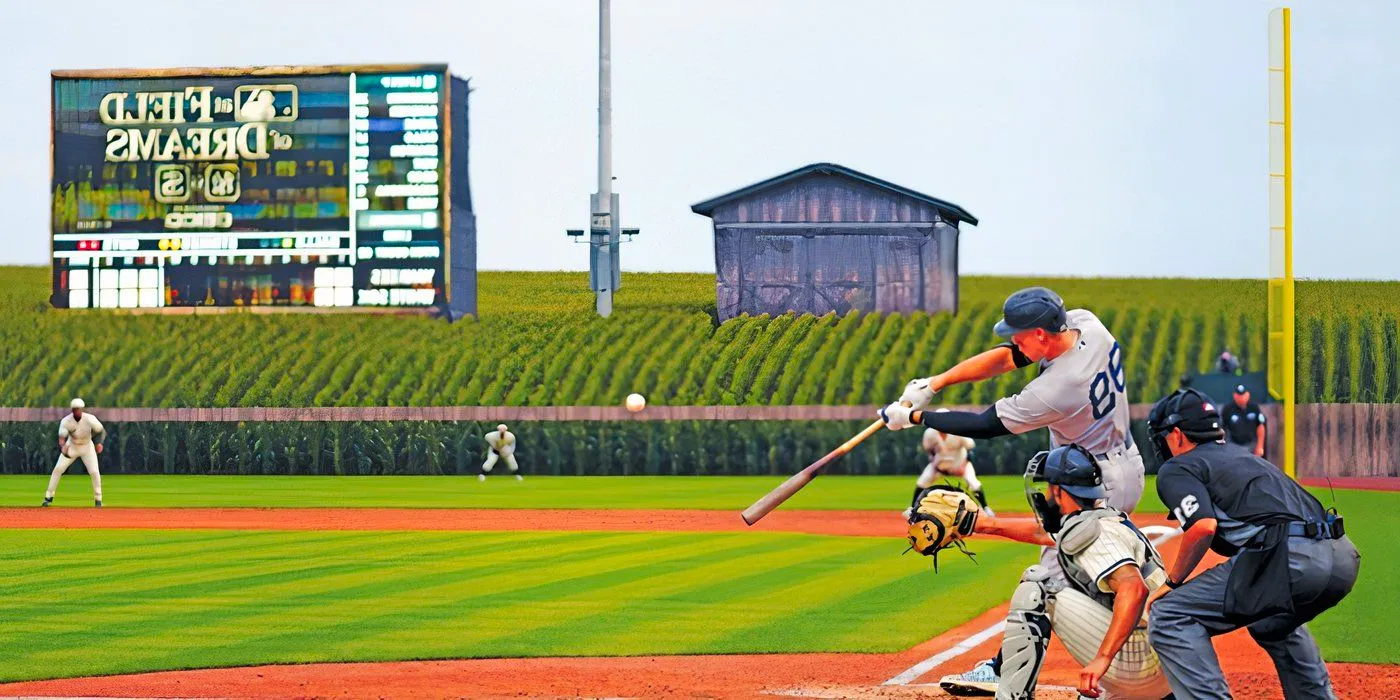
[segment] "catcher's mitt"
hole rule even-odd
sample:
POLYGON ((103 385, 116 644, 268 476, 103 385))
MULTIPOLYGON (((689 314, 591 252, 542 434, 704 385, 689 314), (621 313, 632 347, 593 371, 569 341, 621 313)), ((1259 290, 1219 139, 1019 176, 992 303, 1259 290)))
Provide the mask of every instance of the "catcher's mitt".
POLYGON ((908 538, 912 549, 924 555, 934 557, 935 572, 937 568, 937 553, 949 547, 956 547, 975 561, 974 554, 966 549, 963 539, 973 533, 980 507, 974 498, 959 488, 943 485, 935 485, 924 490, 917 500, 917 505, 909 517, 908 538))

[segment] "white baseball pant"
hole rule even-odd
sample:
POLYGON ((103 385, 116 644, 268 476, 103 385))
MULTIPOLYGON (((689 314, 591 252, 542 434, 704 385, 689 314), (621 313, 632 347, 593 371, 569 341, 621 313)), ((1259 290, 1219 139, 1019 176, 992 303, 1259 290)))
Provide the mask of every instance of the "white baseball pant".
POLYGON ((491 451, 481 468, 483 473, 490 473, 498 460, 504 461, 509 471, 512 473, 518 472, 518 465, 512 453, 499 454, 495 451, 491 451))
POLYGON ((51 475, 45 495, 46 498, 54 498, 60 479, 75 460, 81 460, 90 476, 95 500, 102 500, 101 478, 98 466, 98 458, 94 444, 90 442, 84 445, 75 445, 70 442, 67 446, 68 455, 60 455, 51 475))

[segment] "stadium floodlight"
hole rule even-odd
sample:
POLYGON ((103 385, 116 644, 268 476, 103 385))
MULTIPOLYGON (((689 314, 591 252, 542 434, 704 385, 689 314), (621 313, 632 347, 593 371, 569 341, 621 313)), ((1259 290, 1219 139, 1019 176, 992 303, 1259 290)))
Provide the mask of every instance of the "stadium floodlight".
MULTIPOLYGON (((611 314, 613 292, 620 287, 620 245, 623 235, 637 235, 639 229, 620 229, 619 196, 613 189, 612 163, 610 21, 610 0, 599 0, 598 183, 598 190, 590 198, 590 225, 589 229, 590 261, 590 288, 595 292, 597 313, 605 318, 611 314)), ((566 235, 582 238, 582 231, 569 230, 566 235)))

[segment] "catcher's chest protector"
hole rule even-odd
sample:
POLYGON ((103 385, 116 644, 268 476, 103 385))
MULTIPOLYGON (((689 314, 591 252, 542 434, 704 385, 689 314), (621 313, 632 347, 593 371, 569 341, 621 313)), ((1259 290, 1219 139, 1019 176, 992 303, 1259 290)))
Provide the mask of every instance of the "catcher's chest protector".
POLYGON ((1058 548, 1057 557, 1069 583, 1077 590, 1111 609, 1114 601, 1113 595, 1100 590, 1094 577, 1076 562, 1077 555, 1090 546, 1102 533, 1101 520, 1124 525, 1143 545, 1147 561, 1139 563, 1143 578, 1147 579, 1156 571, 1166 569, 1150 541, 1131 522, 1123 512, 1110 508, 1081 510, 1066 518, 1057 537, 1058 548))

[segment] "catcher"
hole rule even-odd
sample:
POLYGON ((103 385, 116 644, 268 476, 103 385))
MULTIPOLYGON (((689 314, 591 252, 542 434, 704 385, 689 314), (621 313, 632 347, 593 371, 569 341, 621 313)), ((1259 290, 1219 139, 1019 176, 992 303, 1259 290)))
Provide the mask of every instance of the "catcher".
POLYGON ((983 513, 968 493, 939 485, 926 491, 910 520, 909 537, 913 549, 932 556, 948 546, 964 547, 963 538, 973 533, 991 534, 1016 541, 1058 547, 1058 561, 1070 586, 1064 588, 1046 566, 1034 565, 1025 570, 1012 596, 1002 647, 1000 683, 994 688, 950 687, 946 678, 943 689, 956 694, 993 694, 1001 700, 1029 700, 1033 695, 1052 629, 1081 668, 1078 691, 1090 697, 1162 699, 1171 692, 1157 655, 1149 645, 1144 611, 1148 592, 1166 581, 1162 560, 1149 541, 1122 512, 1105 506, 1101 471, 1091 453, 1074 444, 1037 454, 1029 463, 1025 475, 1026 494, 1036 518, 999 518, 983 513), (1040 491, 1037 482, 1048 482, 1045 492, 1040 491))

